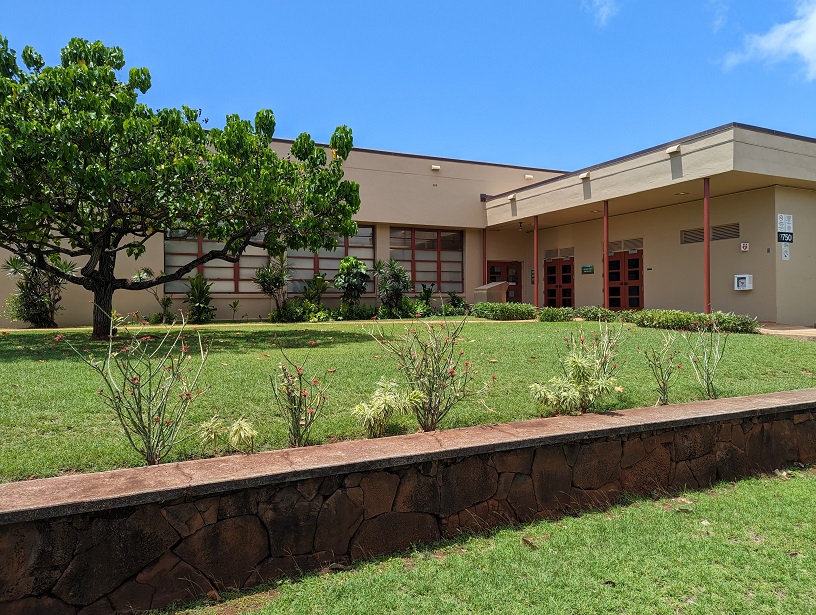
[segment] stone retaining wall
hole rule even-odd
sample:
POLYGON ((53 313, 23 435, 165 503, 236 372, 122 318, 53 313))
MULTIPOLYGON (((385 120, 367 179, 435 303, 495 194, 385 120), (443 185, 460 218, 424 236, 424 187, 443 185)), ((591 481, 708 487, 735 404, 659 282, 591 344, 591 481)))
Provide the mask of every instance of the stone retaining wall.
POLYGON ((190 462, 0 485, 0 613, 105 613, 158 608, 236 587, 247 587, 285 575, 346 564, 469 531, 558 516, 575 509, 608 506, 626 492, 641 493, 699 487, 789 465, 816 463, 816 389, 785 393, 575 417, 547 419, 190 462))

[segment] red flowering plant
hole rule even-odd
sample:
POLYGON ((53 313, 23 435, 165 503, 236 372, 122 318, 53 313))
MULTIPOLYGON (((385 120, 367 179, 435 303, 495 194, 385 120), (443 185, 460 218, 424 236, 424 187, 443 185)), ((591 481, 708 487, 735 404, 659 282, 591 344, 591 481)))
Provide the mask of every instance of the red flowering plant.
MULTIPOLYGON (((288 446, 293 447, 302 447, 309 445, 309 437, 313 424, 327 399, 328 382, 314 376, 307 375, 304 368, 308 359, 308 356, 299 364, 291 360, 281 348, 282 360, 278 366, 278 373, 270 376, 273 392, 280 415, 287 424, 288 446)), ((326 372, 331 374, 337 370, 331 369, 326 372)))
POLYGON ((196 385, 208 355, 208 347, 198 334, 198 351, 194 360, 184 333, 184 320, 179 327, 168 327, 164 334, 155 337, 145 334, 141 326, 124 342, 115 340, 113 329, 126 330, 130 319, 114 312, 112 316, 107 355, 100 359, 89 353, 81 353, 66 340, 74 351, 102 380, 104 387, 97 392, 102 399, 115 413, 131 446, 143 457, 148 465, 157 465, 183 439, 182 430, 186 413, 190 405, 202 392, 196 385))
POLYGON ((411 406, 421 429, 425 431, 435 431, 440 422, 454 406, 469 396, 479 393, 470 388, 475 373, 471 362, 464 360, 464 353, 459 346, 467 317, 462 320, 450 323, 446 320, 437 323, 412 321, 410 325, 404 327, 404 334, 386 335, 382 327, 368 331, 382 346, 396 358, 398 366, 407 386, 407 395, 416 395, 419 401, 411 406))

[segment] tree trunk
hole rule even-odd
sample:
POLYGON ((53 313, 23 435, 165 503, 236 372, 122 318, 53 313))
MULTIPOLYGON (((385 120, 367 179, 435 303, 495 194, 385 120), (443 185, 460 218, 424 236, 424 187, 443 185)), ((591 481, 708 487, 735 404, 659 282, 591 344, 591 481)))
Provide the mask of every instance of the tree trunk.
POLYGON ((103 252, 99 259, 95 282, 93 289, 94 294, 93 329, 90 339, 105 340, 115 333, 111 328, 111 316, 113 312, 112 298, 114 293, 115 269, 116 254, 103 252))
POLYGON ((111 334, 111 316, 113 309, 112 305, 113 289, 112 285, 108 284, 94 289, 93 328, 91 339, 98 340, 107 340, 111 334))

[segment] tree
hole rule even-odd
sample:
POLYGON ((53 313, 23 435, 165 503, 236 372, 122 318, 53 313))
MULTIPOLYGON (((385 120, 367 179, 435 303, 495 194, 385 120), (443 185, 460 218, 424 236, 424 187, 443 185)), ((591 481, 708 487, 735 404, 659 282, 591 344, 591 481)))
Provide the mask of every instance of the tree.
POLYGON ((107 337, 115 290, 143 290, 183 278, 198 266, 215 259, 236 263, 249 245, 264 246, 274 255, 288 249, 334 249, 338 236, 355 234, 357 225, 350 219, 359 208, 359 186, 343 179, 342 165, 352 148, 351 130, 344 126, 337 128, 330 140, 331 157, 305 133, 294 140, 290 156, 280 157, 269 147, 276 123, 272 111, 260 110, 252 122, 228 115, 223 129, 204 130, 199 111, 190 108, 153 110, 137 100, 152 84, 147 68, 130 68, 126 82, 117 77, 125 64, 122 49, 75 38, 62 50, 60 64, 49 67, 34 49, 26 46, 21 55, 26 69, 20 68, 6 38, 0 37, 0 245, 33 266, 94 293, 93 338, 107 337), (115 277, 116 259, 121 252, 139 259, 148 239, 169 229, 182 229, 192 236, 203 234, 222 245, 172 270, 140 279, 115 277), (52 256, 81 259, 79 272, 65 274, 50 263, 52 256))

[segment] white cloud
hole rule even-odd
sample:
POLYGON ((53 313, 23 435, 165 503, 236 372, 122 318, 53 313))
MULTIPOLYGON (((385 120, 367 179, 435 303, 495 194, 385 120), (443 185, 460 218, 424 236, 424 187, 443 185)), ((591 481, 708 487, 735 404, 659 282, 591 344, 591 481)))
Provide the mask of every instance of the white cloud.
POLYGON ((742 51, 729 53, 724 60, 725 69, 729 69, 744 62, 755 61, 776 62, 793 58, 803 62, 805 66, 806 80, 811 81, 816 79, 816 0, 799 0, 796 11, 796 18, 788 22, 774 25, 766 34, 752 34, 745 37, 742 51))
POLYGON ((730 7, 730 3, 725 0, 708 0, 706 4, 707 9, 713 13, 713 18, 711 26, 713 32, 716 33, 720 31, 726 24, 730 7))
POLYGON ((593 15, 595 21, 598 26, 603 27, 606 25, 609 19, 619 12, 619 3, 615 0, 582 0, 582 8, 593 15))

